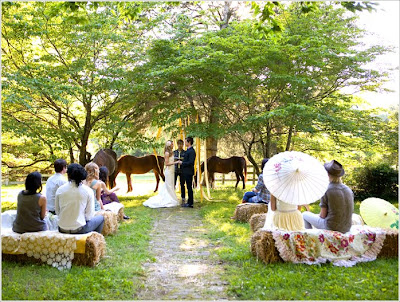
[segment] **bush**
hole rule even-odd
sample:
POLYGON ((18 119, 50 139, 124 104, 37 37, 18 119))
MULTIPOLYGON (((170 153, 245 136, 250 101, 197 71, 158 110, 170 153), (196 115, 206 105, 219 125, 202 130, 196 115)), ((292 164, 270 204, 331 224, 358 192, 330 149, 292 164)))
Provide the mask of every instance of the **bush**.
POLYGON ((393 202, 397 202, 398 198, 398 171, 394 169, 387 164, 383 163, 372 166, 355 169, 353 173, 354 183, 355 181, 354 190, 355 198, 361 200, 370 197, 376 197, 384 199, 393 202))

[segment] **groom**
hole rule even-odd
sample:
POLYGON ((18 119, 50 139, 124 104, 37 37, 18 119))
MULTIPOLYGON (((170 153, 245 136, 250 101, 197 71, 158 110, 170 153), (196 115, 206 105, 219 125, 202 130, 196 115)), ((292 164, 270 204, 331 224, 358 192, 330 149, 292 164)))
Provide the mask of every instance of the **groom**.
POLYGON ((180 162, 182 167, 182 175, 184 179, 188 193, 188 202, 182 205, 182 207, 186 207, 193 208, 193 191, 192 187, 194 171, 194 166, 196 154, 192 146, 193 144, 193 138, 191 137, 187 137, 185 141, 185 145, 187 148, 186 152, 185 152, 183 157, 183 161, 180 162))

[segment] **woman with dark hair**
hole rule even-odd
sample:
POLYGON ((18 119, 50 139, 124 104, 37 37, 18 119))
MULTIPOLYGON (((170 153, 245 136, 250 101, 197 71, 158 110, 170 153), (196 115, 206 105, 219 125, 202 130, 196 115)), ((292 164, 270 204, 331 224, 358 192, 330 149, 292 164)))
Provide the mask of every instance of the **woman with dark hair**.
POLYGON ((46 224, 44 220, 46 213, 46 197, 40 193, 42 189, 42 178, 40 172, 31 172, 27 177, 25 183, 25 189, 18 194, 17 201, 17 215, 12 227, 13 231, 19 233, 32 232, 45 231, 47 228, 46 224))
MULTIPOLYGON (((114 192, 120 189, 118 188, 120 187, 116 186, 108 191, 108 189, 106 185, 108 177, 108 171, 107 167, 103 166, 99 168, 99 176, 101 191, 101 198, 103 206, 106 210, 110 209, 112 212, 113 210, 112 209, 119 209, 113 207, 110 204, 114 202, 119 203, 120 203, 118 198, 116 194, 114 192)), ((125 219, 130 219, 130 217, 124 214, 123 217, 125 219)))
POLYGON ((74 163, 68 166, 67 171, 69 182, 58 189, 56 193, 55 204, 55 209, 58 216, 59 214, 59 231, 63 233, 76 234, 82 234, 94 231, 101 233, 104 223, 104 218, 102 215, 94 216, 94 196, 93 191, 81 183, 87 178, 87 172, 81 165, 74 163))
POLYGON ((103 205, 110 204, 108 203, 115 202, 119 202, 117 195, 114 192, 120 189, 116 185, 115 187, 109 190, 108 190, 106 185, 108 177, 108 172, 109 174, 107 167, 103 166, 99 168, 99 179, 101 182, 101 190, 102 190, 101 194, 101 198, 103 205))
POLYGON ((270 159, 266 158, 265 157, 262 161, 261 166, 261 173, 258 178, 258 181, 256 187, 251 190, 253 191, 247 192, 245 193, 242 199, 242 203, 269 203, 270 199, 270 194, 264 183, 263 179, 263 175, 262 171, 265 165, 268 161, 270 159))

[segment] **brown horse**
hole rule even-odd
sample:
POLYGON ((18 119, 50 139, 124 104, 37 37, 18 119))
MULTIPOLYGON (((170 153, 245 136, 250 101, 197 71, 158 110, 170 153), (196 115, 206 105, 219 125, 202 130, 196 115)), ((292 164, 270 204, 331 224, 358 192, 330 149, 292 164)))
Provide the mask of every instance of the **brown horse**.
POLYGON ((117 155, 113 150, 109 149, 100 149, 95 155, 92 161, 98 165, 100 167, 104 166, 108 169, 109 173, 108 184, 110 188, 114 186, 115 184, 115 177, 116 177, 115 173, 117 169, 118 165, 117 159, 117 155))
POLYGON ((148 155, 141 157, 137 157, 129 155, 123 155, 118 160, 118 166, 115 174, 115 178, 119 172, 125 173, 127 178, 128 189, 127 193, 132 191, 131 174, 144 174, 153 169, 156 179, 157 183, 154 193, 158 190, 159 181, 161 176, 162 180, 165 181, 165 177, 163 173, 164 165, 164 158, 158 155, 158 164, 155 155, 148 155))
MULTIPOLYGON (((236 177, 237 181, 235 186, 235 190, 236 189, 241 178, 243 182, 243 189, 245 189, 245 181, 247 181, 247 166, 246 159, 243 157, 234 156, 226 159, 221 158, 216 156, 212 156, 207 159, 207 166, 208 176, 211 187, 212 187, 215 180, 214 175, 216 173, 221 173, 226 174, 230 172, 235 172, 236 177)), ((204 171, 204 161, 200 168, 202 174, 204 171)), ((195 183, 197 183, 197 176, 195 176, 195 183)))

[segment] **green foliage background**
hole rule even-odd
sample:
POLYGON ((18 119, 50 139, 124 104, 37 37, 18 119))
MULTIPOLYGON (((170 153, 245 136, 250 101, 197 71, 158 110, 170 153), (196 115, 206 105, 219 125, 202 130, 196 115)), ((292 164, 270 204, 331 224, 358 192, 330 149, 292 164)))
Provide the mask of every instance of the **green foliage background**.
POLYGON ((398 108, 372 110, 364 100, 343 92, 343 87, 363 91, 382 91, 391 70, 378 70, 368 67, 378 56, 393 50, 379 45, 365 47, 359 40, 368 33, 357 27, 357 11, 372 10, 377 3, 330 2, 277 3, 273 2, 233 3, 170 2, 5 2, 2 6, 2 152, 2 171, 15 178, 33 170, 51 171, 51 162, 60 156, 85 165, 99 148, 113 148, 120 155, 126 153, 141 155, 152 152, 154 146, 161 152, 164 139, 179 136, 179 118, 186 134, 204 139, 207 143, 207 154, 225 157, 242 154, 259 170, 261 159, 286 150, 304 151, 326 162, 334 158, 344 164, 347 174, 352 177, 353 170, 382 162, 398 170, 398 108), (163 127, 163 134, 158 141, 154 137, 158 127, 163 127))

